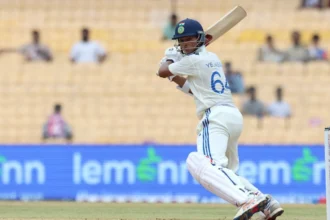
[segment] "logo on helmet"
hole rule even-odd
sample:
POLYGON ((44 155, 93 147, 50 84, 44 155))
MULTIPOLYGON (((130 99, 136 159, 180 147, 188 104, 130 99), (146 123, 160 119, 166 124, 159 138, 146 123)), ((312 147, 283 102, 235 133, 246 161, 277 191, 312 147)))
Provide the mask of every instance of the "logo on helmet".
POLYGON ((177 31, 178 31, 179 34, 182 34, 183 33, 185 29, 184 28, 184 24, 186 23, 180 23, 177 31))

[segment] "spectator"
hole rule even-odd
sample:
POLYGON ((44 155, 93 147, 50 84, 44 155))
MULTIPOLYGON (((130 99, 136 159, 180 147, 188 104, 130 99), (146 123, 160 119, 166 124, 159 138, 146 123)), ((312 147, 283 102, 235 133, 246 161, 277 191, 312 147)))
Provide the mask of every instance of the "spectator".
POLYGON ((21 47, 17 49, 8 48, 2 49, 0 51, 1 53, 10 52, 16 52, 21 53, 24 57, 26 61, 44 61, 48 62, 52 61, 53 58, 50 50, 47 46, 40 43, 40 34, 38 30, 34 30, 31 32, 32 36, 32 42, 21 47))
POLYGON ((278 87, 276 90, 276 101, 269 105, 268 110, 269 115, 274 117, 285 118, 289 118, 291 115, 291 109, 289 104, 283 100, 283 91, 281 87, 278 87))
POLYGON ((246 91, 249 97, 247 101, 243 104, 242 113, 242 114, 247 115, 253 115, 258 117, 259 118, 263 117, 265 113, 265 108, 263 103, 256 98, 256 90, 254 86, 251 86, 251 87, 246 90, 248 91, 246 91))
POLYGON ((301 0, 301 8, 317 8, 321 9, 322 7, 322 0, 301 0))
POLYGON ((227 81, 229 84, 230 89, 232 93, 243 93, 244 91, 244 85, 243 78, 240 72, 236 71, 233 71, 232 68, 231 62, 226 62, 225 65, 225 73, 227 81))
POLYGON ((301 39, 300 32, 296 31, 294 31, 291 36, 292 42, 292 47, 287 49, 287 50, 285 53, 285 61, 292 61, 301 62, 305 62, 309 61, 309 54, 308 50, 305 46, 301 44, 301 39))
POLYGON ((325 49, 322 49, 319 45, 320 38, 318 34, 314 34, 312 37, 311 42, 311 44, 308 49, 309 51, 309 55, 311 60, 327 60, 327 54, 325 49))
POLYGON ((169 19, 169 20, 166 25, 163 29, 163 35, 162 40, 172 40, 172 38, 175 32, 175 28, 178 21, 177 15, 176 14, 172 14, 169 19))
POLYGON ((69 142, 71 142, 72 138, 72 132, 70 126, 66 123, 61 114, 61 111, 62 107, 59 103, 54 106, 54 113, 50 116, 49 117, 46 123, 44 124, 43 129, 43 139, 45 140, 50 138, 54 138, 59 139, 64 138, 69 142))
POLYGON ((98 42, 94 41, 90 41, 90 33, 89 29, 85 28, 81 30, 81 38, 82 38, 80 42, 78 42, 72 47, 70 57, 72 62, 75 63, 102 63, 106 58, 106 52, 105 50, 98 42))
POLYGON ((258 55, 258 59, 259 61, 268 62, 279 62, 283 61, 284 56, 282 55, 284 54, 274 47, 273 37, 271 35, 267 35, 265 44, 260 48, 259 47, 258 55))

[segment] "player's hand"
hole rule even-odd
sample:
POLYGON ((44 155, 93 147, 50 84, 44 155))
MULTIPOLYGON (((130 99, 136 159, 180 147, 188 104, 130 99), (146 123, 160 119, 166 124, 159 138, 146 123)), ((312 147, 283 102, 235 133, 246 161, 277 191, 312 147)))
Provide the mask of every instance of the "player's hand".
MULTIPOLYGON (((163 57, 160 62, 159 66, 164 65, 162 64, 166 63, 167 59, 167 57, 163 57)), ((170 80, 168 81, 172 81, 175 76, 174 74, 173 76, 166 77, 170 80)), ((158 72, 157 71, 156 75, 159 76, 158 72)))
POLYGON ((165 54, 165 58, 166 56, 167 60, 172 60, 174 63, 179 61, 181 60, 183 56, 181 52, 178 51, 176 47, 171 47, 167 49, 166 48, 165 54))

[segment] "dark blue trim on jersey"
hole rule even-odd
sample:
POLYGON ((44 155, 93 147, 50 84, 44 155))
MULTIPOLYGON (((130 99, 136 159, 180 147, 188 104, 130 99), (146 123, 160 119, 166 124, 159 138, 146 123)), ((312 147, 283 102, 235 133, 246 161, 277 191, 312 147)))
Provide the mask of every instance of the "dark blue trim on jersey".
POLYGON ((204 155, 208 156, 208 157, 210 156, 209 152, 209 148, 207 138, 208 140, 207 133, 207 127, 206 120, 205 120, 201 123, 203 123, 203 151, 204 155))
POLYGON ((202 121, 203 125, 203 154, 207 156, 208 156, 206 150, 207 152, 206 145, 206 138, 205 127, 205 123, 206 122, 202 121))
POLYGON ((207 140, 207 147, 208 145, 210 159, 212 160, 212 157, 210 149, 209 133, 209 121, 208 117, 209 117, 211 111, 210 110, 209 108, 207 111, 206 109, 206 124, 207 140))
POLYGON ((212 161, 212 157, 210 149, 209 133, 208 129, 209 125, 209 121, 208 118, 210 113, 210 109, 205 110, 206 116, 205 120, 203 120, 203 151, 204 155, 208 156, 212 161))

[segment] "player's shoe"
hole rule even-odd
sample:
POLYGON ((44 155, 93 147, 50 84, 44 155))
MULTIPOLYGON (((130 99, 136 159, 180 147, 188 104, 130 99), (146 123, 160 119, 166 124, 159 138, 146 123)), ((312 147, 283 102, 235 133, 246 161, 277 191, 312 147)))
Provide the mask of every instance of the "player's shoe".
POLYGON ((256 220, 276 220, 277 217, 281 216, 284 212, 283 208, 281 208, 280 203, 270 195, 266 195, 266 196, 269 200, 268 199, 268 203, 265 208, 263 212, 261 212, 257 213, 258 217, 253 219, 256 220))
POLYGON ((276 220, 277 217, 282 215, 284 212, 283 208, 281 207, 279 202, 270 195, 266 195, 269 201, 264 211, 264 213, 266 216, 265 220, 276 220))
POLYGON ((262 212, 263 212, 269 201, 269 197, 268 199, 265 195, 254 195, 254 196, 240 207, 239 208, 239 209, 233 220, 248 220, 256 213, 261 211, 262 212))

